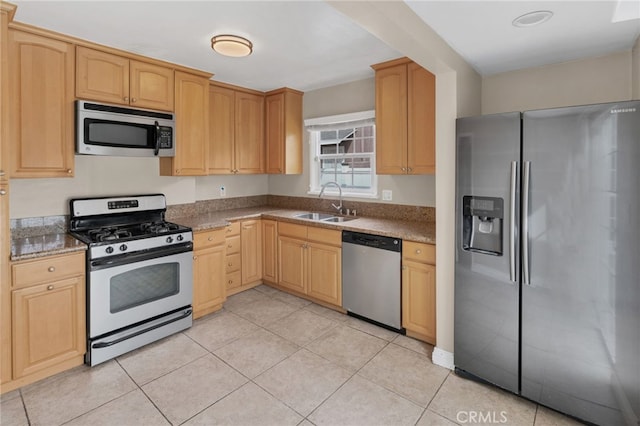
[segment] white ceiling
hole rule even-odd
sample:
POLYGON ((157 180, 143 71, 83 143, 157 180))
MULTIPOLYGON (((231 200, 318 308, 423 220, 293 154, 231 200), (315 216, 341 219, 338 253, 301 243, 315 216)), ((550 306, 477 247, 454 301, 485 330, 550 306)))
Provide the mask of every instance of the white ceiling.
MULTIPOLYGON (((369 65, 404 55, 383 43, 326 3, 316 0, 294 1, 47 1, 13 0, 18 6, 16 20, 129 51, 211 72, 216 80, 265 91, 285 86, 306 91, 374 76, 369 65), (247 58, 227 58, 214 53, 209 46, 212 35, 230 33, 246 37, 254 43, 254 53, 247 58)), ((484 75, 631 49, 640 32, 640 19, 611 23, 617 1, 603 1, 424 1, 406 0, 407 5, 480 73, 484 75), (555 14, 552 19, 538 27, 517 29, 511 25, 511 20, 524 13, 540 9, 552 10, 555 14)), ((640 0, 624 0, 631 5, 631 16, 640 16, 640 0)))

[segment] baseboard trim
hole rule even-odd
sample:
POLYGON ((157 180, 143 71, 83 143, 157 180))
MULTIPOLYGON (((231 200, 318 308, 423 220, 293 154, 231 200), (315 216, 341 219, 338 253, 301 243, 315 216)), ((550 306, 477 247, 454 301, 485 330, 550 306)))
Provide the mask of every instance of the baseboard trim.
POLYGON ((432 362, 437 365, 452 370, 455 368, 454 362, 454 358, 453 353, 444 350, 438 347, 435 347, 432 353, 432 362))

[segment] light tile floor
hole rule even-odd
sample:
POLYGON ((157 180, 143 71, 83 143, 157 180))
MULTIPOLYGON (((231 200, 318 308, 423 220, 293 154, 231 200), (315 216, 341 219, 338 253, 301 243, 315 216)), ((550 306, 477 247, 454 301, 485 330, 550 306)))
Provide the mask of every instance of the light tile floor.
POLYGON ((0 404, 0 422, 2 426, 25 425, 112 425, 116 426, 187 425, 367 425, 442 425, 471 424, 470 413, 493 413, 492 422, 511 425, 569 425, 577 423, 555 412, 495 388, 461 378, 430 361, 432 346, 344 315, 266 286, 260 286, 229 298, 220 312, 195 321, 192 328, 93 368, 82 366, 3 395, 0 404))

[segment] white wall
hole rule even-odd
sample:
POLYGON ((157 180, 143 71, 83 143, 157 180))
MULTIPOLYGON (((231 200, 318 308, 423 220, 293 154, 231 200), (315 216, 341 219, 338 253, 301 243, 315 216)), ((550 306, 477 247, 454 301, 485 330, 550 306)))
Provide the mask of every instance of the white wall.
MULTIPOLYGON (((303 117, 306 119, 375 109, 375 81, 373 77, 368 79, 352 82, 332 87, 306 92, 303 98, 303 117)), ((426 206, 435 206, 435 175, 409 176, 386 176, 378 176, 378 185, 379 193, 384 189, 392 190, 393 198, 391 202, 383 201, 387 203, 426 206)), ((309 183, 309 172, 308 161, 310 153, 309 134, 305 130, 303 145, 303 174, 286 176, 273 175, 269 176, 269 194, 280 195, 311 197, 307 194, 309 183)), ((376 202, 384 202, 377 198, 376 202)), ((371 71, 372 77, 375 72, 371 71)))
MULTIPOLYGON (((482 80, 482 114, 527 110, 628 100, 632 99, 632 51, 624 51, 605 56, 567 62, 486 76, 482 80)), ((636 70, 636 81, 638 76, 636 70)))
POLYGON ((140 158, 85 156, 75 155, 75 176, 71 178, 41 179, 11 179, 10 218, 15 219, 19 218, 69 214, 68 202, 70 198, 151 193, 165 193, 168 204, 192 203, 197 200, 219 198, 219 186, 224 185, 227 190, 227 197, 260 195, 268 193, 268 183, 264 175, 244 176, 170 177, 159 176, 159 160, 155 158, 140 158))

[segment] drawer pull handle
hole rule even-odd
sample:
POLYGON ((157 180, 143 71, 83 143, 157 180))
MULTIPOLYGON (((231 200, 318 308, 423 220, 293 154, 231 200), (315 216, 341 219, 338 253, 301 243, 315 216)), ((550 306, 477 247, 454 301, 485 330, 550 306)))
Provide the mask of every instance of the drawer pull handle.
POLYGON ((0 195, 6 195, 7 191, 6 193, 6 190, 2 189, 1 191, 0 189, 0 195))
POLYGON ((231 263, 228 263, 228 266, 231 267, 233 266, 233 263, 229 262, 231 263))
POLYGON ((231 244, 230 244, 226 247, 231 248, 234 246, 231 244))
POLYGON ((55 272, 56 268, 54 266, 50 266, 48 269, 48 272, 55 272))
POLYGON ((417 249, 416 252, 416 254, 421 254, 422 252, 422 250, 421 249, 417 249))
POLYGON ((47 290, 53 290, 54 288, 54 286, 52 285, 48 285, 47 288, 47 290))

